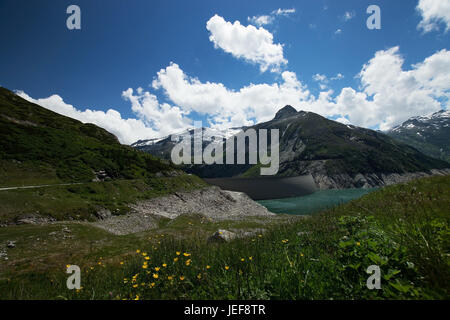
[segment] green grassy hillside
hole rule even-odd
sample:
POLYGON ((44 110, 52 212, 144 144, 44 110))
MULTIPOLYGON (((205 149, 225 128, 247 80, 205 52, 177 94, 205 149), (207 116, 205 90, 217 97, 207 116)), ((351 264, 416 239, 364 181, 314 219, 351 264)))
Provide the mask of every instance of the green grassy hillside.
POLYGON ((159 230, 124 236, 115 236, 87 225, 67 223, 47 226, 19 226, 4 228, 0 234, 0 243, 16 239, 17 247, 8 251, 9 261, 0 261, 0 298, 37 299, 444 299, 450 299, 450 234, 448 209, 450 205, 450 176, 427 178, 384 188, 341 206, 314 215, 310 218, 282 217, 287 223, 269 225, 260 220, 259 227, 264 226, 268 231, 248 238, 235 240, 229 243, 213 245, 206 242, 206 237, 219 228, 258 228, 258 222, 212 222, 199 216, 181 216, 175 220, 161 223, 159 230), (71 291, 66 288, 66 264, 78 264, 82 269, 82 290, 71 291), (370 290, 366 288, 367 268, 370 264, 381 267, 381 290, 370 290), (74 240, 58 240, 57 235, 63 227, 70 228, 74 240))
POLYGON ((0 187, 67 182, 89 182, 95 178, 94 172, 103 171, 112 179, 145 179, 155 173, 162 171, 173 170, 173 167, 158 160, 149 155, 120 144, 115 136, 106 131, 92 124, 84 124, 76 120, 55 113, 23 99, 6 89, 0 87, 0 187))
POLYGON ((123 214, 129 211, 129 204, 141 200, 182 190, 202 187, 206 184, 197 177, 184 174, 173 166, 142 152, 120 144, 114 135, 92 124, 84 124, 78 121, 58 114, 22 99, 10 91, 0 87, 0 188, 8 187, 54 185, 46 187, 0 191, 0 224, 15 223, 24 218, 30 217, 49 220, 95 220, 98 212, 107 208, 115 215, 123 214), (100 179, 96 179, 99 172, 104 172, 100 179))

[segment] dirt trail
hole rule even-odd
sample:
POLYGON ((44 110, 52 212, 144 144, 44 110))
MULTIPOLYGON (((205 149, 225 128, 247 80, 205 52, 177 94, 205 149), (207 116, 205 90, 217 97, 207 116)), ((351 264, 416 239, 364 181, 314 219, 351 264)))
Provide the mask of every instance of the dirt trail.
POLYGON ((85 183, 67 183, 63 184, 57 184, 43 185, 29 186, 11 187, 6 187, 0 188, 0 191, 14 190, 23 189, 29 189, 46 187, 59 186, 78 185, 83 184, 85 183))

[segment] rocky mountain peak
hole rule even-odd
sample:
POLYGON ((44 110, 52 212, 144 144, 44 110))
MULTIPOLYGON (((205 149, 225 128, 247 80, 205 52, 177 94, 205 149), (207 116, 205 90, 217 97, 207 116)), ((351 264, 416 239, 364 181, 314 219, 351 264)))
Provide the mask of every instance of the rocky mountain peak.
POLYGON ((276 114, 274 118, 274 120, 276 120, 286 118, 291 116, 297 113, 296 109, 289 105, 286 105, 286 106, 279 110, 276 114))

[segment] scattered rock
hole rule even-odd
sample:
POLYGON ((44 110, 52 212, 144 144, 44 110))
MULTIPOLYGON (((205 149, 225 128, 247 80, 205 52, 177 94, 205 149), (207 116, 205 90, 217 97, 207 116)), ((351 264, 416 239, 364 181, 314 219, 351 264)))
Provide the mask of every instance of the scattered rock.
MULTIPOLYGON (((218 187, 213 186, 188 192, 179 192, 170 195, 142 201, 130 206, 130 213, 120 216, 115 216, 95 222, 94 225, 115 234, 122 235, 150 230, 158 227, 158 221, 161 217, 165 218, 174 219, 182 215, 197 214, 203 216, 209 221, 238 220, 244 220, 250 217, 256 217, 273 218, 277 216, 264 207, 251 199, 245 193, 222 190, 218 187)), ((179 174, 175 170, 174 173, 179 174)))
POLYGON ((67 227, 64 227, 62 230, 62 232, 69 233, 73 232, 67 227))
POLYGON ((109 218, 113 215, 112 214, 110 210, 103 208, 101 208, 96 211, 96 217, 99 219, 104 220, 109 218))
POLYGON ((16 218, 15 223, 18 224, 30 224, 34 225, 39 224, 48 224, 57 220, 51 217, 45 217, 38 214, 26 214, 20 216, 16 218))
POLYGON ((16 241, 14 241, 8 240, 7 243, 7 247, 10 248, 14 248, 16 245, 16 241))
POLYGON ((236 238, 238 238, 237 237, 236 233, 227 230, 221 229, 220 229, 217 231, 212 235, 208 238, 208 242, 228 242, 236 238))
POLYGON ((258 228, 254 229, 248 229, 244 230, 240 229, 231 229, 232 231, 221 229, 220 229, 208 238, 208 242, 228 242, 234 239, 241 238, 250 238, 262 234, 266 232, 266 229, 258 228))
POLYGON ((209 187, 188 192, 182 192, 139 202, 131 207, 135 212, 139 212, 143 215, 152 215, 161 216, 166 218, 173 219, 183 214, 187 214, 196 213, 215 220, 240 220, 245 219, 251 216, 275 216, 269 210, 251 199, 245 193, 221 190, 219 187, 209 187))
POLYGON ((6 250, 7 249, 1 249, 0 252, 0 259, 7 260, 8 260, 8 256, 6 250))
POLYGON ((99 170, 101 171, 94 172, 95 176, 95 178, 91 181, 95 182, 106 181, 111 180, 111 177, 103 170, 99 170))
POLYGON ((248 238, 253 237, 264 234, 266 231, 266 229, 260 228, 256 228, 254 229, 231 229, 231 231, 237 234, 237 238, 248 238))

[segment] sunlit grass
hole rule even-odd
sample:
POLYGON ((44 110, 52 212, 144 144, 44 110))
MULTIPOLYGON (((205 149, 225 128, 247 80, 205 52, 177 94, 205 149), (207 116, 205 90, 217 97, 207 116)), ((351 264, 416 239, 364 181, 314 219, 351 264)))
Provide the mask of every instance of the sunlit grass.
MULTIPOLYGON (((182 223, 187 228, 200 228, 202 224, 192 223, 193 219, 184 218, 176 223, 176 234, 167 225, 165 231, 147 235, 138 241, 130 240, 128 254, 114 259, 105 255, 87 261, 82 267, 82 290, 67 290, 65 268, 70 261, 63 262, 58 270, 42 273, 32 271, 0 281, 0 298, 81 299, 448 299, 450 286, 449 263, 450 234, 448 209, 450 204, 450 177, 434 177, 382 189, 339 207, 305 219, 298 219, 294 222, 267 227, 267 232, 255 234, 251 237, 221 244, 213 244, 206 241, 207 234, 199 232, 185 232, 186 237, 180 237, 182 223), (374 264, 380 266, 382 274, 382 290, 367 290, 367 267, 374 264)), ((119 240, 115 245, 120 246, 119 240)))

